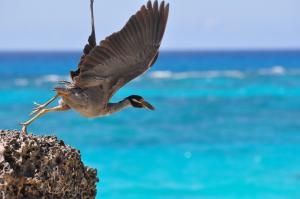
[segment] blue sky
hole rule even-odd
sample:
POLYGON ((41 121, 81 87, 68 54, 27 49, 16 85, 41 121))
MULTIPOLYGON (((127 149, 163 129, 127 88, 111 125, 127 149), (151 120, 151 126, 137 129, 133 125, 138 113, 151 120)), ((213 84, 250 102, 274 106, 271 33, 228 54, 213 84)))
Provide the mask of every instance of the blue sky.
MULTIPOLYGON (((171 5, 169 22, 163 43, 162 48, 166 50, 201 49, 261 49, 300 48, 300 0, 168 0, 171 5)), ((0 50, 81 50, 85 43, 90 32, 90 25, 89 0, 0 0, 0 50)), ((95 0, 95 12, 97 36, 98 42, 106 36, 120 29, 128 19, 147 0, 95 0)))

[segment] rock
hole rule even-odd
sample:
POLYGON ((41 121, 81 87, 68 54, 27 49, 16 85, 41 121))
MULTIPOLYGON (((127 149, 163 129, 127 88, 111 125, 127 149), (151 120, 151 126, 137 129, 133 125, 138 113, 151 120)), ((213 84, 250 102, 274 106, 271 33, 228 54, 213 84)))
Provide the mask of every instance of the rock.
POLYGON ((88 168, 82 163, 80 153, 78 150, 72 148, 53 136, 44 136, 26 135, 22 136, 18 131, 0 131, 0 198, 15 199, 90 199, 95 198, 96 194, 97 173, 95 169, 88 168))

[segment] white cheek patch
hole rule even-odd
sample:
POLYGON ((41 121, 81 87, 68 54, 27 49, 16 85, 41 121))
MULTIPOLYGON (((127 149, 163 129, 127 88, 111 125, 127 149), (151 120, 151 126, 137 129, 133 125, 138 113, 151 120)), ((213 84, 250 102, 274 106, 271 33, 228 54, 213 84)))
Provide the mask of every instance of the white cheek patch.
POLYGON ((141 103, 141 102, 135 99, 133 99, 131 100, 137 103, 141 103))

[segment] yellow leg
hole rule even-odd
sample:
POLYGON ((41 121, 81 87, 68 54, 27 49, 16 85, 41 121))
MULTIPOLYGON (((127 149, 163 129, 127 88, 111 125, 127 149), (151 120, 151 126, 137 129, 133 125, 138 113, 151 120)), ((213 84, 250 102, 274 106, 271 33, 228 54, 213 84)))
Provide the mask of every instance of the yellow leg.
POLYGON ((42 105, 39 104, 35 102, 33 103, 38 107, 34 108, 34 109, 30 114, 31 117, 33 115, 45 108, 51 103, 59 97, 58 93, 57 95, 44 104, 42 105))
POLYGON ((66 110, 70 109, 69 106, 65 105, 61 105, 63 106, 59 106, 52 108, 48 109, 44 109, 42 110, 36 115, 31 119, 24 123, 19 124, 23 126, 22 129, 22 134, 27 134, 27 126, 29 125, 38 118, 47 113, 52 112, 66 111, 66 110))

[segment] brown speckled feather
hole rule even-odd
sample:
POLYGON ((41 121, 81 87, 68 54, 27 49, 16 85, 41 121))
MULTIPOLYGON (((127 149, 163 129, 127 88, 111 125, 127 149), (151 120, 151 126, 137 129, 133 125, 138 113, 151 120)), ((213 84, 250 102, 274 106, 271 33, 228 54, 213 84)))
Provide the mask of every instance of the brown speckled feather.
POLYGON ((146 6, 142 6, 140 10, 136 14, 132 16, 122 30, 111 35, 101 42, 99 46, 94 47, 91 51, 86 54, 79 65, 78 74, 73 77, 74 83, 77 86, 81 88, 85 88, 97 86, 102 86, 108 94, 108 97, 111 97, 115 91, 133 79, 142 74, 146 71, 153 65, 157 58, 158 52, 167 23, 169 8, 169 4, 165 5, 164 0, 159 6, 157 0, 152 4, 150 0, 146 6))

